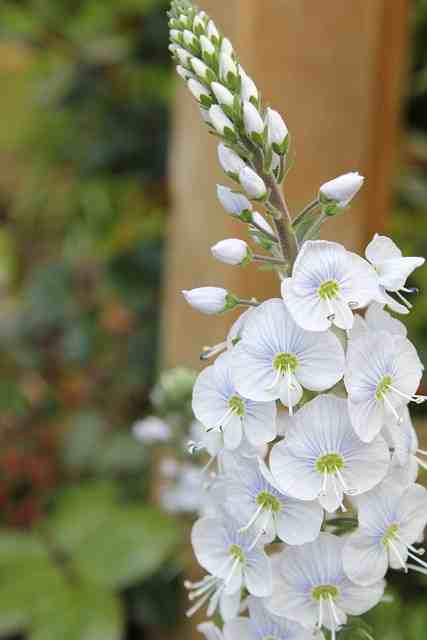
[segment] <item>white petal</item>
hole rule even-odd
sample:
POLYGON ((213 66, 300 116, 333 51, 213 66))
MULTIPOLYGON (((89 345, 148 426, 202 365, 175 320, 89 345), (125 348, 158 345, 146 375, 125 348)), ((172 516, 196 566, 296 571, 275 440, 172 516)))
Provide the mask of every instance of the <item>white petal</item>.
POLYGON ((315 291, 302 295, 296 294, 293 279, 287 278, 282 283, 282 295, 285 303, 297 324, 308 331, 325 331, 331 327, 332 323, 327 317, 329 313, 315 291))
POLYGON ((351 264, 351 275, 352 283, 351 300, 358 304, 359 308, 365 307, 374 300, 384 304, 384 297, 381 291, 378 275, 373 267, 365 260, 356 254, 349 252, 351 264))
POLYGON ((362 533, 354 532, 348 539, 344 547, 343 554, 343 562, 344 570, 350 580, 357 584, 364 586, 373 585, 385 576, 388 566, 388 562, 387 551, 379 539, 362 533))
POLYGON ((300 401, 303 395, 303 389, 294 375, 289 376, 290 375, 285 374, 282 379, 279 390, 280 395, 279 396, 281 403, 286 407, 295 407, 300 401))
POLYGON ((382 304, 373 301, 369 306, 366 312, 365 319, 368 326, 371 330, 382 330, 395 335, 400 335, 406 338, 407 332, 406 326, 401 322, 393 317, 384 309, 382 304))
POLYGON ((253 625, 249 619, 245 618, 237 618, 226 623, 224 627, 224 636, 225 640, 257 640, 257 636, 256 631, 253 625))
POLYGON ((223 640, 223 635, 219 628, 215 624, 211 622, 206 622, 208 623, 203 623, 197 626, 197 630, 202 634, 203 634, 206 640, 223 640))
POLYGON ((374 584, 361 588, 353 584, 349 581, 341 585, 342 593, 337 601, 337 605, 346 611, 349 615, 359 616, 376 606, 380 601, 384 593, 385 584, 384 580, 380 580, 374 584))
POLYGON ((192 405, 195 416, 201 422, 208 428, 214 427, 222 419, 228 408, 228 395, 225 389, 221 389, 218 383, 217 372, 213 364, 201 372, 196 381, 193 391, 193 400, 192 405))
POLYGON ((381 285, 388 291, 397 291, 405 286, 406 281, 413 271, 423 265, 425 261, 424 258, 408 257, 401 257, 403 258, 387 260, 377 263, 376 267, 379 277, 381 285))
POLYGON ((343 377, 345 362, 345 358, 343 349, 337 337, 329 331, 324 333, 308 334, 304 337, 304 348, 301 352, 297 354, 299 365, 296 374, 303 387, 315 391, 322 391, 333 387, 343 377))
POLYGON ((221 596, 220 601, 220 612, 222 617, 225 622, 234 618, 238 615, 240 609, 241 597, 241 593, 239 589, 233 594, 229 595, 224 592, 221 596))
POLYGON ((339 328, 345 330, 349 330, 352 328, 354 320, 354 316, 352 311, 346 301, 338 299, 333 301, 333 307, 334 315, 333 324, 339 328))
POLYGON ((243 569, 245 582, 247 590, 253 595, 257 597, 269 597, 272 592, 272 571, 270 559, 268 557, 263 551, 253 551, 247 559, 247 562, 243 569))
POLYGON ((349 400, 348 405, 350 418, 353 426, 360 439, 365 442, 371 442, 380 432, 384 424, 386 419, 383 406, 374 399, 364 402, 354 403, 349 400))
POLYGON ((323 520, 323 511, 318 502, 300 501, 289 498, 285 502, 285 507, 283 512, 276 517, 276 523, 277 533, 281 540, 291 545, 299 545, 314 541, 318 537, 323 520))
POLYGON ((276 420, 277 410, 275 402, 254 402, 248 401, 246 405, 246 411, 244 421, 244 430, 249 443, 256 447, 272 441, 276 437, 277 433, 276 420))
POLYGON ((303 500, 315 500, 321 491, 322 477, 315 469, 309 452, 302 452, 299 458, 290 449, 287 444, 283 441, 273 446, 270 458, 270 467, 276 483, 284 493, 287 493, 293 497, 303 500))
POLYGON ((380 262, 388 259, 399 258, 402 256, 402 252, 390 238, 376 234, 368 245, 365 252, 367 259, 374 265, 380 262))
POLYGON ((417 540, 427 524, 427 490, 420 485, 415 484, 407 489, 400 500, 396 515, 399 522, 401 523, 400 534, 405 542, 412 543, 417 540))
POLYGON ((220 577, 225 578, 227 574, 227 569, 221 570, 224 565, 225 560, 229 557, 228 548, 228 542, 225 529, 221 520, 207 517, 197 521, 193 527, 192 532, 192 543, 195 555, 200 565, 209 572, 220 577))
POLYGON ((319 503, 326 511, 330 513, 334 513, 339 508, 343 501, 343 490, 342 488, 335 479, 335 487, 334 485, 334 480, 329 475, 328 479, 325 492, 321 492, 319 495, 319 503))
POLYGON ((371 443, 356 443, 349 445, 349 449, 345 457, 345 466, 342 473, 347 485, 361 493, 368 491, 374 487, 382 481, 386 475, 390 464, 390 455, 388 447, 385 441, 381 436, 377 436, 371 443))

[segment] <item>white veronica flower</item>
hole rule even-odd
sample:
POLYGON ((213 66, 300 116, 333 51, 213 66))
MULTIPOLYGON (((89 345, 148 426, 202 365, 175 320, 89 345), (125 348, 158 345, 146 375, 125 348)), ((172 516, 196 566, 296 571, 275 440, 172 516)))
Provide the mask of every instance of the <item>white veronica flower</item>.
POLYGON ((313 633, 295 622, 274 615, 267 611, 261 599, 250 597, 248 599, 249 618, 245 618, 241 617, 227 622, 224 628, 224 636, 225 640, 313 640, 313 633))
POLYGON ((268 107, 266 111, 265 121, 267 126, 268 136, 268 142, 276 154, 283 154, 287 151, 288 138, 289 136, 287 127, 281 115, 276 111, 268 107))
POLYGON ((262 460, 258 460, 258 464, 253 460, 235 459, 226 468, 227 489, 226 498, 227 508, 239 522, 245 523, 242 530, 249 531, 254 530, 256 538, 271 541, 277 536, 287 544, 298 545, 313 541, 319 534, 323 519, 323 510, 317 502, 301 501, 284 494, 277 486, 272 475, 262 460))
POLYGON ((203 623, 197 626, 197 630, 204 636, 206 640, 225 640, 222 632, 215 624, 211 622, 206 622, 208 623, 203 623))
POLYGON ((368 333, 356 340, 350 340, 347 357, 347 367, 344 380, 348 394, 349 412, 353 426, 361 439, 368 442, 380 432, 385 423, 393 419, 402 422, 402 410, 411 401, 421 404, 426 398, 415 394, 422 378, 423 366, 413 345, 405 337, 383 331, 368 333))
POLYGON ((322 395, 303 406, 294 417, 294 427, 290 430, 286 439, 274 446, 271 452, 270 465, 273 476, 281 490, 300 500, 312 500, 318 498, 321 505, 329 512, 333 512, 340 506, 344 511, 343 502, 344 494, 355 495, 368 491, 378 484, 386 475, 390 460, 389 450, 383 438, 379 436, 369 444, 363 442, 359 439, 351 425, 346 400, 330 395, 322 395))
POLYGON ((227 594, 233 594, 245 586, 250 594, 259 597, 267 597, 271 595, 272 589, 272 576, 271 563, 262 546, 253 544, 253 537, 239 530, 239 525, 228 514, 221 517, 213 518, 202 518, 195 523, 192 532, 192 544, 197 559, 200 565, 215 577, 221 578, 224 582, 223 588, 227 594))
POLYGON ((384 591, 384 581, 379 581, 368 587, 361 588, 349 580, 343 571, 342 551, 345 540, 327 533, 321 533, 317 540, 302 546, 286 548, 281 555, 281 580, 273 595, 267 602, 267 608, 274 614, 287 617, 310 629, 325 627, 331 630, 332 638, 335 639, 336 631, 346 623, 347 615, 360 615, 372 608, 380 601, 384 591))
POLYGON ((322 391, 332 387, 342 378, 344 365, 344 353, 338 338, 329 332, 317 334, 303 330, 295 322, 281 299, 273 299, 264 303, 252 311, 245 324, 240 342, 236 346, 233 353, 232 372, 236 387, 242 396, 262 402, 278 399, 292 411, 302 398, 303 388, 315 391, 322 391))
POLYGON ((238 392, 231 377, 230 366, 235 357, 235 350, 220 355, 212 366, 206 368, 199 376, 195 384, 193 392, 193 410, 197 418, 210 430, 218 430, 223 433, 226 449, 236 449, 241 444, 243 429, 247 438, 252 445, 257 446, 267 443, 276 438, 276 404, 272 402, 255 402, 242 397, 238 392))
POLYGON ((349 338, 354 341, 368 332, 379 331, 385 331, 394 335, 407 336, 407 330, 405 325, 401 322, 393 317, 385 310, 383 305, 377 302, 374 302, 369 305, 365 314, 364 318, 360 315, 355 315, 353 327, 350 332, 349 338))
POLYGON ((205 605, 207 605, 207 613, 208 617, 212 617, 218 608, 224 621, 232 619, 238 616, 240 612, 241 602, 241 594, 240 589, 230 595, 226 591, 226 586, 224 580, 215 576, 207 575, 204 578, 196 582, 185 581, 184 586, 189 592, 189 600, 194 603, 186 613, 187 617, 191 617, 205 605))
POLYGON ((427 563, 420 559, 425 550, 414 548, 413 543, 418 541, 427 523, 427 489, 416 484, 406 488, 386 480, 381 486, 357 499, 359 528, 348 537, 343 553, 343 560, 345 572, 352 581, 363 586, 371 585, 384 576, 388 568, 408 570, 407 559, 417 563, 408 567, 423 571, 427 568, 427 563))
POLYGON ((346 207, 359 191, 362 187, 364 182, 364 177, 357 172, 351 172, 340 176, 324 184, 320 188, 320 198, 330 202, 336 203, 341 208, 346 207))
POLYGON ((406 288, 406 281, 413 271, 423 265, 426 260, 422 257, 403 257, 402 252, 390 238, 376 234, 373 239, 366 248, 366 257, 374 267, 378 274, 380 284, 388 306, 394 311, 400 313, 407 314, 412 307, 411 303, 400 293, 413 293, 415 290, 406 288), (391 296, 385 292, 394 292, 403 304, 399 303, 391 296))
POLYGON ((348 251, 338 243, 318 240, 305 242, 295 262, 291 278, 285 279, 282 284, 282 294, 287 306, 298 324, 309 331, 325 331, 333 324, 342 329, 351 329, 353 322, 353 309, 366 306, 373 300, 382 301, 376 273, 369 263, 362 258, 348 251))

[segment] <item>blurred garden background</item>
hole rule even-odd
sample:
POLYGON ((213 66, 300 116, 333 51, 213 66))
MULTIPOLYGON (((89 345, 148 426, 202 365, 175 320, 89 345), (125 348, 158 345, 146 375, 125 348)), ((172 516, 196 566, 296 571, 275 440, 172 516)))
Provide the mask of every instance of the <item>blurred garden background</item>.
MULTIPOLYGON (((142 640, 174 636, 184 610, 182 578, 186 521, 161 512, 157 505, 151 450, 133 436, 132 424, 154 411, 151 390, 160 375, 159 336, 166 222, 170 205, 167 178, 168 141, 175 79, 168 51, 167 1, 158 0, 0 0, 0 624, 0 638, 11 640, 142 640)), ((393 207, 386 229, 408 255, 427 255, 427 0, 413 0, 411 8, 411 50, 403 112, 404 130, 393 207)), ((393 585, 397 606, 382 605, 370 617, 377 637, 386 640, 420 640, 427 629, 426 581, 414 576, 401 587, 399 577, 393 585)), ((427 362, 427 271, 418 271, 412 283, 425 291, 417 300, 417 313, 408 317, 409 333, 427 362)), ((188 380, 185 376, 182 394, 157 397, 157 414, 188 410, 188 380)))

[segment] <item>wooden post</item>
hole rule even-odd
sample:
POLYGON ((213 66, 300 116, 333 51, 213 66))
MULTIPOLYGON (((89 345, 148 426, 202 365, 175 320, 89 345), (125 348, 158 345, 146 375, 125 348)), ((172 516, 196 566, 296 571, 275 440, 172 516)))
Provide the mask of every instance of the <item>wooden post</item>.
MULTIPOLYGON (((291 132, 295 164, 286 181, 285 189, 291 209, 295 213, 316 194, 321 183, 347 171, 358 170, 367 177, 366 185, 349 212, 325 226, 324 236, 344 243, 349 249, 362 250, 373 231, 382 229, 389 208, 398 130, 399 107, 407 41, 408 0, 395 0, 392 4, 386 0, 331 0, 321 3, 309 0, 199 0, 200 4, 232 40, 243 65, 259 86, 264 99, 283 114, 291 132)), ((211 257, 209 247, 217 241, 229 237, 245 237, 245 228, 225 214, 216 199, 215 183, 229 184, 219 169, 216 154, 216 141, 202 125, 197 107, 181 85, 177 96, 170 167, 170 179, 173 207, 170 223, 165 289, 163 332, 163 366, 189 365, 198 367, 199 348, 222 340, 233 319, 232 313, 220 318, 207 318, 189 308, 180 294, 180 290, 207 285, 223 286, 244 297, 254 295, 262 299, 278 295, 278 282, 272 274, 258 272, 252 267, 238 268, 221 265, 211 257)))
MULTIPOLYGON (((374 230, 383 226, 389 204, 397 137, 400 91, 407 33, 408 0, 395 0, 392 10, 387 0, 352 0, 346 3, 336 0, 320 4, 310 0, 206 0, 200 3, 231 38, 244 66, 261 89, 264 99, 283 114, 291 132, 295 164, 284 187, 294 213, 315 195, 321 183, 347 171, 360 170, 369 180, 349 212, 324 227, 324 234, 329 238, 343 242, 349 249, 360 250, 374 230)), ((228 183, 219 169, 216 153, 216 141, 202 125, 197 106, 179 82, 175 113, 170 173, 173 208, 170 223, 168 259, 165 280, 165 298, 163 332, 164 365, 197 365, 200 347, 221 341, 233 318, 232 313, 220 318, 206 318, 189 308, 180 294, 181 289, 207 285, 224 286, 243 297, 255 295, 261 299, 278 294, 277 282, 270 273, 255 274, 253 266, 239 269, 218 264, 210 254, 210 245, 226 237, 245 237, 245 228, 225 215, 216 198, 215 183, 228 183)))

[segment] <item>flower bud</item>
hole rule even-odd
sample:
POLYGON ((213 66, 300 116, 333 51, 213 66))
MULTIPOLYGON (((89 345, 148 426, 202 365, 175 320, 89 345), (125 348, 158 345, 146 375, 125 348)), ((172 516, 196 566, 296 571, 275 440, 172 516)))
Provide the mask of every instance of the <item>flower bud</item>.
POLYGON ((213 75, 211 71, 207 65, 202 61, 198 58, 194 57, 191 60, 191 65, 193 69, 197 76, 203 80, 209 81, 209 80, 213 75))
POLYGON ((205 18, 206 14, 203 12, 199 12, 195 17, 193 21, 193 29, 194 33, 198 36, 202 35, 205 31, 205 18))
POLYGON ((219 134, 234 140, 236 137, 234 126, 230 119, 226 116, 221 107, 217 105, 210 106, 209 114, 211 122, 215 129, 219 134))
POLYGON ((238 79, 238 70, 237 66, 232 57, 226 54, 221 53, 219 63, 219 71, 220 79, 231 88, 236 88, 238 79))
POLYGON ((288 147, 288 129, 283 119, 279 113, 273 109, 267 108, 267 111, 265 121, 267 128, 268 142, 274 152, 280 155, 285 155, 288 147))
POLYGON ((179 17, 179 22, 184 29, 190 27, 190 23, 188 18, 185 14, 181 14, 179 17))
POLYGON ((267 189, 265 184, 261 177, 253 170, 249 167, 244 167, 239 173, 239 181, 247 195, 252 199, 261 200, 265 199, 267 193, 267 189))
POLYGON ((262 145, 263 143, 264 123, 258 111, 252 103, 245 101, 243 107, 243 117, 245 130, 248 136, 257 144, 262 145))
POLYGON ((200 43, 202 51, 202 53, 210 58, 216 55, 216 50, 214 46, 211 42, 206 36, 202 35, 200 38, 200 43))
POLYGON ((170 32, 170 39, 174 42, 180 44, 181 44, 182 40, 182 32, 179 30, 175 29, 171 29, 170 32))
POLYGON ((252 215, 253 222, 268 235, 275 235, 275 233, 273 229, 264 217, 258 212, 254 211, 252 215))
POLYGON ((245 241, 238 239, 227 239, 217 243, 213 246, 211 248, 212 255, 218 260, 223 263, 235 266, 241 265, 249 261, 250 261, 252 253, 248 245, 245 241))
POLYGON ((346 207, 362 187, 364 182, 364 177, 357 172, 351 172, 340 176, 324 184, 320 188, 320 198, 321 202, 327 205, 330 204, 334 204, 340 208, 346 207))
POLYGON ((245 221, 250 222, 252 218, 252 206, 250 202, 243 194, 237 193, 226 187, 217 184, 217 194, 221 204, 228 213, 245 221))
POLYGON ((223 38, 221 45, 221 54, 223 54, 227 55, 231 57, 233 53, 233 47, 229 39, 227 38, 223 38))
POLYGON ((218 145, 218 155, 219 161, 225 173, 231 177, 237 179, 240 172, 246 166, 245 162, 241 159, 239 155, 229 148, 223 144, 218 145))
POLYGON ((212 82, 211 87, 214 94, 217 100, 220 105, 224 105, 229 107, 233 107, 234 103, 234 97, 232 93, 225 87, 221 84, 217 82, 212 82))
POLYGON ((220 35, 217 28, 216 27, 215 23, 211 20, 209 20, 207 27, 207 34, 209 39, 216 43, 220 40, 220 35))
POLYGON ((185 81, 190 80, 188 79, 193 78, 193 74, 189 71, 180 65, 177 65, 176 70, 179 76, 185 81))
POLYGON ((200 110, 202 118, 206 124, 211 125, 212 125, 212 123, 209 115, 209 111, 202 106, 200 106, 200 110))
POLYGON ((199 311, 208 315, 214 315, 219 314, 227 310, 228 291, 222 288, 214 287, 203 287, 190 290, 183 290, 182 293, 190 306, 199 311))
POLYGON ((194 97, 204 106, 209 107, 212 103, 212 98, 207 88, 201 83, 197 80, 193 79, 190 79, 187 84, 188 88, 194 97))
POLYGON ((252 79, 248 76, 242 67, 240 67, 241 89, 241 96, 243 101, 253 102, 258 103, 259 99, 259 95, 258 90, 255 84, 252 79))
POLYGON ((183 48, 176 45, 171 45, 169 48, 174 54, 178 59, 181 65, 187 68, 190 66, 192 55, 183 48), (173 47, 173 49, 170 48, 173 47))
POLYGON ((192 48, 197 48, 198 46, 198 42, 196 36, 190 31, 186 29, 186 30, 183 31, 183 39, 186 46, 192 48))

